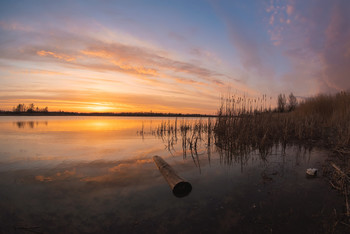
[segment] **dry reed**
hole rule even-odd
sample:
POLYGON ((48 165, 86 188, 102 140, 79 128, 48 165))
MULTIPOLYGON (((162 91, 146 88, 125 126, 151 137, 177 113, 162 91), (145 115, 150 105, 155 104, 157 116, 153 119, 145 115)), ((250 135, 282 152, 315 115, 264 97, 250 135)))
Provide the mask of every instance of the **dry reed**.
POLYGON ((336 153, 337 157, 329 159, 329 164, 325 166, 324 174, 329 178, 331 185, 342 193, 345 198, 346 216, 350 217, 349 199, 350 173, 350 92, 341 92, 335 95, 320 95, 306 99, 299 104, 294 111, 286 113, 282 113, 267 111, 261 112, 262 107, 242 106, 236 106, 237 102, 234 98, 225 100, 220 107, 214 129, 216 143, 219 148, 225 151, 229 157, 245 154, 258 149, 262 157, 270 153, 273 146, 280 144, 284 149, 287 145, 294 144, 306 147, 323 147, 336 153), (338 166, 333 163, 337 162, 338 166))

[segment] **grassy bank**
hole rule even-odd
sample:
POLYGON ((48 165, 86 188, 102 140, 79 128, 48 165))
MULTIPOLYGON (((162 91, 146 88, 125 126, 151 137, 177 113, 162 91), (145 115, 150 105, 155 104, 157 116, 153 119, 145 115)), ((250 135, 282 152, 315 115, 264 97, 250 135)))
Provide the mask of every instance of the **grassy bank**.
POLYGON ((350 92, 342 92, 335 95, 320 95, 306 99, 297 105, 293 111, 289 112, 268 111, 262 112, 251 110, 251 106, 244 106, 238 105, 239 109, 237 111, 237 100, 230 98, 226 99, 219 110, 217 120, 214 129, 215 136, 218 147, 226 151, 230 155, 243 154, 254 150, 258 150, 262 156, 269 154, 274 145, 279 144, 284 147, 297 144, 304 147, 323 147, 333 152, 323 171, 333 188, 337 189, 344 195, 346 208, 346 215, 350 217, 349 195, 350 189, 350 92))
POLYGON ((225 100, 218 112, 218 116, 214 131, 219 142, 225 146, 230 145, 229 147, 239 147, 243 146, 253 149, 264 149, 274 143, 289 144, 318 145, 323 145, 340 152, 349 152, 350 136, 350 92, 343 92, 336 95, 319 95, 305 100, 298 105, 293 112, 268 112, 242 113, 238 115, 234 105, 234 100, 230 99, 225 100))

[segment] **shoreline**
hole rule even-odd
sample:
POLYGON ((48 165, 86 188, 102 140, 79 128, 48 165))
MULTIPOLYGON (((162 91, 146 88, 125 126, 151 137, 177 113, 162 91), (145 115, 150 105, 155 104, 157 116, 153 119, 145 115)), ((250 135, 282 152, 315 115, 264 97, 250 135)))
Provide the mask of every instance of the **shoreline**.
POLYGON ((170 113, 166 114, 160 113, 81 113, 63 112, 59 112, 37 113, 15 113, 11 112, 7 113, 8 112, 1 112, 0 116, 99 116, 114 117, 112 116, 119 117, 217 117, 217 115, 213 115, 191 114, 182 114, 170 113))

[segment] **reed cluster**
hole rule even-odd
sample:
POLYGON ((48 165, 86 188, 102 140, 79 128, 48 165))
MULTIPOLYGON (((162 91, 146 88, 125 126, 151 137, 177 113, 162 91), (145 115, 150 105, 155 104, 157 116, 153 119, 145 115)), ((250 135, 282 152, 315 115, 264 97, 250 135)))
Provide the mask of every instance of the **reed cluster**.
POLYGON ((245 109, 239 113, 233 104, 233 100, 226 100, 219 109, 217 120, 214 127, 215 139, 217 147, 222 150, 231 158, 237 158, 236 155, 240 155, 240 158, 253 150, 259 150, 262 158, 271 152, 273 145, 281 145, 284 149, 288 145, 293 145, 297 144, 308 148, 316 146, 323 147, 335 152, 336 157, 330 158, 329 163, 324 166, 324 172, 333 188, 339 190, 344 196, 346 210, 345 215, 350 218, 350 156, 350 92, 341 92, 334 95, 318 95, 304 100, 293 108, 289 108, 290 112, 282 112, 285 103, 279 108, 272 112, 268 111, 263 112, 253 111, 246 112, 245 109))
POLYGON ((219 109, 217 119, 214 130, 217 143, 226 150, 236 151, 240 149, 249 150, 259 149, 263 153, 267 153, 269 148, 275 144, 280 144, 284 145, 291 144, 314 145, 330 147, 335 150, 349 151, 350 139, 350 92, 342 92, 335 95, 320 95, 306 99, 297 105, 294 111, 285 113, 266 111, 261 113, 257 110, 246 112, 244 111, 237 115, 236 107, 232 106, 233 100, 226 100, 219 109))
POLYGON ((304 121, 298 125, 304 124, 307 130, 313 139, 320 140, 329 147, 331 147, 335 150, 349 151, 350 139, 350 92, 341 92, 335 95, 319 95, 308 99, 299 105, 294 115, 299 122, 304 121))
POLYGON ((172 153, 174 146, 180 138, 182 145, 183 155, 185 158, 190 151, 191 156, 198 156, 198 151, 203 148, 203 144, 207 147, 211 145, 213 134, 213 122, 211 118, 204 120, 202 118, 195 120, 187 120, 183 119, 178 121, 177 117, 174 121, 162 121, 158 127, 152 132, 152 134, 162 139, 165 144, 167 149, 172 153))
POLYGON ((230 116, 249 115, 258 113, 267 112, 271 112, 272 97, 268 97, 266 96, 268 95, 264 94, 262 96, 253 98, 247 97, 245 95, 241 96, 231 95, 233 96, 222 97, 221 100, 221 106, 218 113, 219 116, 225 114, 223 115, 230 116))

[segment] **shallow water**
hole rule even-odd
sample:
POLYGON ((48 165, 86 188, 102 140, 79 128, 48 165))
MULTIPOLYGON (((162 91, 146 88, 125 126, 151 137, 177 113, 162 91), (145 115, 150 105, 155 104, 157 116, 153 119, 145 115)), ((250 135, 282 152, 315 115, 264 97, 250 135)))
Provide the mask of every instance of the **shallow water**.
MULTIPOLYGON (((333 225, 343 210, 342 197, 332 190, 326 180, 320 175, 315 178, 307 178, 304 171, 310 167, 322 168, 327 152, 315 149, 309 151, 295 147, 288 147, 285 151, 278 147, 274 148, 268 156, 262 158, 256 151, 244 156, 228 157, 217 151, 216 147, 203 139, 199 139, 197 153, 187 149, 184 154, 181 134, 157 134, 157 128, 163 123, 175 122, 175 118, 106 117, 0 117, 0 232, 5 233, 184 233, 278 233, 285 232, 290 233, 341 232, 345 230, 333 225), (182 176, 192 184, 193 190, 187 197, 179 198, 174 196, 152 160, 153 155, 160 155, 182 176)), ((199 119, 177 119, 177 123, 195 123, 199 119)))

